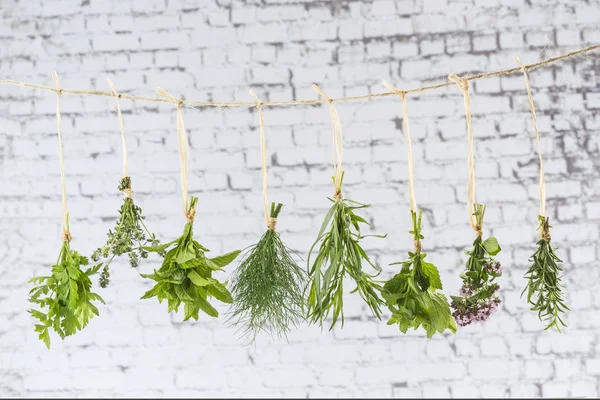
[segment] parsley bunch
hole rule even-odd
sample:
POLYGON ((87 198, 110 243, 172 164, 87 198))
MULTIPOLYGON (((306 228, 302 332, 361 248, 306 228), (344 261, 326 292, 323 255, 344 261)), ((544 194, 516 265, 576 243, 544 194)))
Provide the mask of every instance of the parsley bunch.
MULTIPOLYGON (((452 300, 451 306, 454 310, 453 316, 460 326, 465 326, 475 322, 481 322, 487 320, 497 309, 501 301, 497 294, 500 287, 494 280, 502 275, 502 265, 492 257, 498 254, 501 250, 496 238, 490 237, 484 241, 479 233, 473 244, 473 250, 465 253, 469 255, 465 271, 460 274, 463 284, 459 292, 459 296, 451 296, 452 300)), ((474 204, 475 213, 478 228, 482 226, 485 210, 485 206, 478 204, 474 204)))
POLYGON ((96 274, 100 268, 100 265, 89 268, 84 272, 81 268, 88 265, 88 259, 72 249, 68 240, 64 240, 56 263, 52 268, 51 275, 32 278, 29 283, 39 284, 29 291, 29 302, 38 305, 42 310, 31 309, 27 311, 40 322, 35 325, 35 332, 39 333, 39 337, 50 349, 50 339, 49 330, 52 329, 63 339, 86 327, 92 317, 100 315, 98 309, 91 301, 99 301, 104 304, 104 300, 96 293, 91 292, 92 283, 90 277, 96 274))
POLYGON ((442 333, 447 329, 456 334, 456 325, 453 319, 448 302, 445 295, 436 289, 442 289, 442 284, 438 270, 433 264, 424 261, 426 254, 421 253, 421 245, 420 240, 424 238, 421 233, 422 210, 417 218, 416 212, 411 211, 413 228, 410 232, 415 242, 415 252, 408 252, 409 260, 402 262, 397 262, 389 265, 402 265, 401 271, 384 284, 382 295, 392 315, 387 325, 398 324, 400 330, 405 334, 409 328, 418 329, 421 325, 425 330, 429 339, 437 332, 442 333))
MULTIPOLYGON (((219 271, 234 260, 241 251, 237 250, 215 258, 207 258, 204 253, 210 251, 193 239, 193 219, 188 219, 182 236, 168 243, 160 245, 141 247, 145 251, 165 254, 162 266, 152 274, 142 274, 143 277, 151 279, 156 282, 155 286, 143 295, 142 299, 157 297, 160 303, 166 299, 168 303, 168 310, 177 312, 182 302, 184 306, 185 321, 191 318, 198 320, 200 310, 213 317, 218 317, 218 311, 207 301, 213 297, 225 303, 233 303, 232 296, 223 283, 212 277, 213 271, 219 271)), ((187 215, 194 215, 198 198, 192 196, 187 215)))
MULTIPOLYGON (((116 257, 127 253, 131 267, 138 267, 140 258, 144 259, 148 257, 148 252, 141 247, 145 245, 158 245, 159 243, 154 234, 150 233, 143 221, 145 218, 140 207, 136 205, 131 197, 126 197, 119 211, 120 216, 115 227, 114 231, 110 230, 107 235, 108 239, 104 246, 95 250, 91 257, 93 261, 105 260, 99 282, 101 287, 105 288, 108 284, 110 275, 109 269, 110 263, 116 257)), ((130 177, 124 177, 120 182, 118 189, 121 191, 131 191, 131 181, 130 177)))
MULTIPOLYGON (((376 317, 380 318, 381 311, 380 307, 384 303, 377 293, 382 288, 372 279, 379 274, 380 269, 372 263, 359 243, 365 236, 360 233, 360 224, 370 225, 365 219, 355 213, 355 211, 370 206, 346 199, 341 199, 341 194, 334 199, 328 198, 333 204, 326 215, 316 239, 309 252, 308 265, 310 266, 312 252, 319 243, 319 248, 309 273, 310 284, 308 289, 307 300, 308 319, 310 323, 318 323, 322 326, 324 320, 332 313, 333 320, 329 330, 331 330, 341 315, 343 327, 344 320, 343 309, 343 280, 347 275, 356 282, 357 286, 351 293, 358 292, 376 317), (377 275, 370 275, 363 271, 363 259, 378 271, 377 275)), ((374 235, 367 236, 386 237, 374 235)))
POLYGON ((564 286, 561 282, 562 278, 562 268, 558 264, 561 260, 555 253, 550 243, 550 236, 549 232, 550 226, 547 217, 539 216, 540 225, 537 229, 542 231, 542 238, 537 244, 538 248, 529 261, 532 263, 525 276, 528 280, 527 287, 523 290, 522 295, 527 291, 527 302, 533 306, 530 310, 538 312, 539 319, 547 324, 545 330, 554 326, 560 333, 560 326, 567 327, 560 316, 567 310, 571 310, 565 304, 563 290, 564 286))
MULTIPOLYGON (((229 312, 231 318, 236 325, 242 325, 246 336, 254 340, 256 336, 261 330, 278 337, 285 336, 292 326, 297 326, 303 318, 303 308, 304 300, 302 292, 305 284, 306 274, 304 270, 299 267, 290 254, 290 250, 282 241, 279 234, 275 230, 274 221, 258 242, 249 249, 233 275, 231 290, 234 300, 229 312)), ((277 219, 283 205, 271 203, 270 216, 272 220, 277 219)))

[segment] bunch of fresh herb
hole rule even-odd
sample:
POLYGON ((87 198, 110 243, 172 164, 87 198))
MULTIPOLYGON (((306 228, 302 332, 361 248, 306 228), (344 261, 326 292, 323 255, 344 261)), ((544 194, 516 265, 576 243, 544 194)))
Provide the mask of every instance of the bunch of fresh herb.
POLYGON ((289 331, 291 326, 297 326, 303 318, 303 308, 304 300, 302 292, 306 281, 306 272, 299 267, 290 254, 290 250, 282 241, 279 234, 275 230, 275 222, 279 215, 283 205, 271 203, 270 214, 271 223, 257 244, 251 246, 233 275, 231 290, 234 300, 229 312, 230 318, 237 325, 243 325, 244 335, 252 341, 261 330, 279 338, 286 335, 289 331))
POLYGON ((104 304, 104 300, 96 293, 91 292, 92 283, 90 277, 98 272, 100 265, 89 268, 84 272, 81 268, 88 265, 88 259, 70 248, 70 235, 67 233, 62 245, 57 262, 53 265, 51 275, 32 278, 29 283, 39 284, 29 291, 29 302, 38 305, 42 310, 31 309, 27 311, 40 322, 35 325, 35 331, 39 333, 39 337, 50 349, 50 339, 49 330, 52 329, 63 339, 83 329, 94 315, 100 315, 97 308, 91 301, 99 301, 104 304), (47 307, 47 311, 43 310, 47 307))
POLYGON ((442 289, 442 284, 438 270, 433 264, 424 261, 426 254, 421 253, 421 244, 420 240, 424 238, 421 233, 422 210, 419 214, 418 219, 415 212, 411 210, 413 228, 410 232, 413 236, 415 247, 415 252, 408 252, 409 260, 402 262, 397 262, 389 265, 402 265, 401 271, 385 283, 382 294, 392 315, 387 325, 398 324, 400 330, 405 334, 409 328, 418 329, 421 325, 425 330, 429 339, 437 332, 442 333, 447 329, 456 334, 456 325, 453 319, 448 302, 445 295, 436 289, 442 289))
POLYGON ((377 293, 382 288, 373 279, 382 271, 372 263, 359 243, 366 236, 386 237, 377 235, 360 235, 360 224, 370 225, 365 219, 355 213, 355 211, 370 206, 350 200, 341 198, 341 192, 333 198, 327 198, 334 204, 327 213, 316 239, 309 252, 308 265, 311 265, 311 256, 315 247, 319 244, 318 252, 309 270, 309 277, 310 283, 307 295, 307 318, 310 323, 317 323, 321 326, 331 311, 333 320, 329 330, 331 330, 341 315, 342 327, 344 322, 343 307, 343 279, 348 276, 357 283, 357 287, 349 293, 358 292, 376 317, 380 318, 381 312, 380 308, 384 303, 377 293), (363 271, 363 260, 377 270, 377 275, 370 275, 363 271))
POLYGON ((551 247, 549 229, 551 228, 548 218, 543 216, 538 216, 540 225, 537 229, 542 231, 542 239, 537 242, 538 249, 529 260, 532 264, 528 270, 525 276, 528 280, 527 285, 522 294, 523 295, 527 290, 527 302, 533 306, 530 310, 538 312, 539 319, 547 324, 545 330, 554 326, 560 333, 560 326, 567 327, 559 315, 565 313, 569 309, 564 302, 564 295, 562 289, 565 286, 561 283, 562 277, 562 268, 558 264, 561 260, 555 253, 553 248, 551 247), (538 299, 533 300, 534 296, 538 299))
POLYGON ((156 282, 155 286, 144 294, 142 299, 157 297, 160 303, 166 299, 168 303, 168 310, 177 312, 182 302, 184 306, 185 321, 191 318, 198 320, 200 310, 213 317, 218 317, 218 311, 207 301, 213 297, 225 303, 233 303, 232 296, 223 283, 212 277, 213 271, 219 271, 234 260, 241 251, 237 250, 215 258, 207 258, 204 253, 210 251, 193 239, 193 217, 198 199, 192 196, 187 214, 189 216, 182 236, 170 242, 154 246, 145 246, 141 248, 149 252, 164 253, 164 259, 161 267, 152 274, 142 274, 143 277, 151 279, 156 282))
MULTIPOLYGON (((159 243, 154 234, 150 233, 143 221, 145 218, 140 207, 136 205, 131 197, 127 195, 119 211, 120 216, 115 227, 114 232, 110 229, 107 235, 108 239, 104 246, 95 250, 90 258, 94 261, 104 260, 103 269, 101 273, 99 282, 101 287, 105 288, 108 284, 110 275, 109 268, 110 264, 115 257, 125 254, 127 254, 129 259, 130 265, 135 268, 139 265, 139 260, 147 258, 148 252, 141 247, 150 244, 154 246, 158 245, 159 243)), ((131 193, 131 181, 130 177, 124 177, 120 182, 118 189, 125 193, 131 193)))
POLYGON ((463 284, 459 292, 459 296, 451 296, 452 300, 451 305, 454 310, 453 316, 460 326, 465 326, 475 322, 481 322, 487 320, 491 314, 496 311, 501 301, 497 294, 500 287, 494 280, 502 275, 502 265, 492 257, 499 253, 501 249, 496 238, 492 237, 482 240, 480 232, 486 207, 480 204, 474 204, 474 214, 477 222, 478 234, 473 244, 473 250, 466 252, 469 256, 466 266, 466 271, 460 274, 463 284))

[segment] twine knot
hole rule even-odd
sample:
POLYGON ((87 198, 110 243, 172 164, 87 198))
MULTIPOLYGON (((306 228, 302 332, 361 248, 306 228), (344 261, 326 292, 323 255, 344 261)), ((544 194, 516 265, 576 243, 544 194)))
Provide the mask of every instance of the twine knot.
POLYGON ((448 79, 458 85, 461 91, 466 92, 468 92, 469 86, 469 82, 467 78, 459 77, 453 73, 448 76, 448 79))
POLYGON ((277 218, 273 218, 272 217, 268 218, 267 228, 272 231, 275 231, 277 222, 277 218))
POLYGON ((551 236, 549 230, 543 230, 545 229, 541 230, 540 231, 540 235, 542 239, 543 240, 548 243, 550 243, 551 239, 551 236))
POLYGON ((126 188, 122 190, 121 191, 126 198, 133 198, 133 190, 130 188, 126 188))
POLYGON ((196 211, 196 210, 197 209, 193 208, 187 212, 185 214, 187 222, 189 223, 193 222, 195 217, 196 211))
POLYGON ((414 246, 414 252, 416 253, 420 253, 422 249, 421 241, 419 240, 414 240, 413 244, 414 246))
POLYGON ((478 237, 482 237, 483 233, 482 231, 482 227, 480 226, 475 226, 474 229, 478 237))
POLYGON ((183 106, 184 101, 180 99, 178 99, 176 104, 177 108, 181 108, 182 104, 183 106))
POLYGON ((72 239, 72 235, 69 231, 65 230, 62 234, 62 238, 63 242, 70 242, 72 239))
POLYGON ((338 201, 342 199, 342 192, 340 191, 336 191, 333 196, 337 201, 338 199, 338 201))

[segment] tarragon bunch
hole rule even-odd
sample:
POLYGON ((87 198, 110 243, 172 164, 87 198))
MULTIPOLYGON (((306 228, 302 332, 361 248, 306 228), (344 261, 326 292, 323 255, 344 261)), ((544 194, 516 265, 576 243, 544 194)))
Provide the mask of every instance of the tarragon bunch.
POLYGON ((272 203, 270 210, 270 223, 268 228, 256 245, 251 246, 233 275, 231 289, 234 301, 229 310, 230 319, 237 325, 241 325, 247 336, 252 342, 261 330, 279 338, 286 335, 289 331, 291 326, 297 326, 303 318, 303 289, 305 285, 306 275, 305 271, 299 267, 290 254, 290 249, 281 241, 280 234, 275 231, 275 224, 283 205, 272 203))
POLYGON ((41 276, 30 279, 29 283, 38 284, 29 293, 29 302, 38 305, 42 310, 31 309, 27 311, 40 322, 35 325, 35 332, 39 333, 39 338, 50 348, 50 339, 49 330, 53 329, 62 339, 73 334, 87 326, 91 318, 99 315, 98 308, 91 302, 98 301, 105 304, 104 300, 96 293, 91 292, 92 283, 90 277, 96 274, 100 268, 100 264, 83 271, 82 267, 88 266, 88 259, 70 248, 69 240, 64 240, 56 263, 52 268, 51 276, 41 276))
POLYGON ((424 238, 421 234, 422 211, 419 212, 418 219, 415 212, 411 210, 413 228, 410 232, 415 243, 415 252, 408 252, 409 260, 402 262, 397 262, 389 265, 402 265, 401 271, 385 283, 382 294, 392 315, 387 324, 389 325, 398 324, 400 330, 405 334, 409 328, 418 329, 421 325, 425 330, 429 339, 437 332, 442 333, 447 329, 456 334, 456 328, 446 296, 441 292, 442 284, 438 270, 434 265, 425 261, 426 254, 421 253, 421 244, 420 240, 424 238))
POLYGON ((528 270, 525 276, 528 280, 527 285, 522 294, 523 295, 527 290, 527 302, 533 306, 530 310, 538 312, 539 319, 547 324, 545 330, 554 326, 560 333, 560 327, 567 327, 560 315, 565 313, 569 309, 564 302, 564 295, 563 290, 564 286, 561 282, 563 268, 557 264, 563 261, 555 254, 550 242, 550 236, 549 232, 550 226, 547 217, 539 216, 540 225, 538 228, 542 233, 542 239, 537 242, 538 249, 529 260, 532 264, 528 270))
MULTIPOLYGON (((140 258, 144 259, 148 257, 148 252, 141 247, 145 245, 158 245, 159 243, 154 234, 150 233, 143 221, 146 218, 142 214, 141 208, 135 204, 132 198, 128 196, 125 199, 119 211, 120 216, 115 227, 114 231, 110 230, 107 235, 108 239, 104 246, 95 250, 90 258, 94 261, 104 260, 103 267, 99 281, 101 287, 104 288, 108 285, 110 274, 109 269, 110 263, 116 257, 127 253, 131 267, 138 267, 140 258)), ((130 177, 124 177, 120 182, 118 189, 121 191, 131 191, 131 181, 130 177)))
MULTIPOLYGON (((193 217, 189 217, 182 236, 170 242, 154 246, 145 246, 141 248, 147 252, 165 253, 162 266, 152 274, 142 274, 143 277, 151 279, 156 282, 155 286, 144 294, 142 299, 157 297, 160 303, 166 299, 168 303, 168 311, 178 312, 179 307, 183 302, 184 306, 185 321, 191 318, 198 320, 200 310, 213 317, 218 317, 218 311, 209 303, 209 299, 214 298, 225 303, 232 303, 233 299, 225 285, 211 276, 214 271, 221 271, 223 267, 231 263, 241 251, 237 250, 215 258, 207 258, 204 253, 210 251, 193 239, 193 217)), ((198 199, 192 195, 187 215, 194 216, 198 199)))
MULTIPOLYGON (((466 266, 466 270, 460 274, 463 284, 459 292, 459 296, 451 296, 452 300, 451 305, 454 310, 453 315, 458 325, 465 326, 475 322, 481 322, 487 320, 497 309, 501 301, 497 294, 500 287, 494 280, 502 275, 502 265, 492 257, 499 253, 501 249, 496 238, 490 237, 483 241, 479 233, 473 244, 473 251, 465 251, 469 256, 466 266)), ((485 206, 478 204, 474 204, 474 214, 476 218, 478 227, 482 226, 485 210, 485 206)))
POLYGON ((360 240, 367 236, 386 237, 375 235, 361 235, 360 224, 371 225, 354 211, 370 206, 350 200, 342 199, 339 193, 335 198, 327 198, 334 204, 327 213, 321 227, 316 240, 309 251, 308 265, 311 265, 311 256, 317 245, 319 245, 318 251, 309 271, 309 286, 307 296, 307 303, 308 319, 310 323, 319 323, 321 327, 324 320, 332 313, 331 331, 341 315, 342 327, 344 322, 343 307, 343 279, 348 275, 358 286, 349 293, 358 292, 376 317, 380 319, 381 312, 380 308, 384 303, 377 293, 382 289, 373 279, 382 271, 372 263, 360 244, 360 240), (377 271, 377 275, 371 275, 363 271, 363 260, 377 271))

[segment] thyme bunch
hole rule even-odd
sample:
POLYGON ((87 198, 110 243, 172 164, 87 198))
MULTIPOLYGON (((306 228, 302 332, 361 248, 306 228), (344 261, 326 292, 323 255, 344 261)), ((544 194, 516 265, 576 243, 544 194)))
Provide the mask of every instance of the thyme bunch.
POLYGON ((466 266, 466 270, 460 274, 463 284, 459 292, 459 296, 451 296, 452 300, 451 305, 454 310, 453 316, 460 326, 466 326, 474 322, 481 322, 487 320, 497 309, 501 301, 497 294, 500 287, 494 280, 502 275, 502 265, 492 257, 498 254, 501 250, 496 238, 492 237, 483 240, 480 232, 485 212, 485 206, 478 204, 474 204, 474 212, 479 232, 473 244, 473 250, 466 252, 469 256, 466 266))
POLYGON ((358 292, 375 316, 380 319, 381 312, 380 308, 384 303, 378 294, 382 287, 373 280, 382 270, 373 264, 360 244, 360 240, 368 236, 373 236, 382 238, 387 235, 361 235, 360 224, 371 226, 365 219, 354 212, 370 206, 347 199, 342 199, 340 193, 334 198, 328 198, 333 204, 326 215, 316 239, 309 252, 308 262, 309 268, 309 285, 307 295, 307 318, 310 323, 318 323, 322 327, 324 320, 332 313, 331 331, 341 315, 342 327, 344 322, 343 307, 343 279, 348 276, 357 283, 357 287, 349 293, 358 292), (377 275, 371 275, 363 271, 363 261, 365 261, 377 271, 377 275), (311 267, 311 256, 317 245, 320 245, 311 267))
POLYGON ((29 291, 29 297, 28 301, 38 306, 41 310, 31 308, 27 311, 40 322, 35 325, 35 331, 49 349, 51 342, 49 332, 51 328, 63 339, 74 334, 87 326, 91 318, 99 315, 98 308, 91 302, 98 301, 105 304, 104 300, 96 293, 91 292, 92 283, 90 277, 97 273, 101 265, 97 265, 83 271, 82 267, 87 266, 89 262, 87 258, 71 249, 69 239, 63 241, 57 262, 53 265, 50 276, 39 276, 31 279, 28 283, 38 284, 29 291))
POLYGON ((437 332, 442 333, 447 329, 456 334, 456 325, 453 319, 446 296, 440 291, 443 287, 438 270, 435 265, 425 261, 426 254, 421 253, 421 239, 425 238, 421 233, 422 210, 418 215, 411 210, 413 228, 410 232, 413 236, 416 251, 408 253, 409 260, 401 262, 396 262, 389 265, 402 265, 401 271, 384 284, 382 294, 392 315, 387 324, 389 325, 398 324, 401 332, 406 333, 409 328, 418 329, 421 325, 425 330, 429 339, 437 332))
MULTIPOLYGON (((136 205, 131 197, 126 197, 119 211, 119 216, 114 231, 110 229, 107 235, 108 239, 104 246, 99 248, 94 251, 91 257, 93 261, 104 260, 102 270, 99 281, 100 286, 104 288, 108 285, 110 276, 109 267, 113 259, 124 254, 128 255, 129 260, 131 267, 135 268, 139 265, 140 259, 146 259, 149 253, 141 247, 148 245, 157 246, 159 243, 154 234, 149 232, 144 222, 145 217, 140 207, 136 205)), ((118 189, 123 192, 131 192, 131 181, 130 177, 125 177, 120 181, 118 189)))
MULTIPOLYGON (((303 290, 306 280, 306 272, 298 266, 290 254, 291 250, 284 244, 274 227, 266 231, 257 243, 249 248, 233 275, 231 286, 231 291, 234 301, 229 310, 229 318, 236 325, 241 325, 245 337, 253 341, 261 330, 279 338, 287 335, 291 326, 297 326, 303 318, 303 290)), ((271 203, 270 214, 270 219, 277 219, 283 206, 282 204, 271 203)))
POLYGON ((156 297, 161 304, 163 300, 167 300, 169 312, 173 311, 178 312, 179 307, 183 302, 184 306, 185 321, 191 318, 198 320, 200 310, 213 317, 218 317, 218 311, 209 303, 209 299, 214 298, 225 303, 232 303, 233 299, 225 284, 212 277, 213 271, 220 271, 237 257, 241 251, 237 250, 214 258, 206 258, 205 253, 210 251, 193 239, 193 218, 198 199, 192 196, 188 210, 188 221, 185 225, 183 235, 170 242, 159 245, 141 247, 145 251, 164 254, 164 259, 160 268, 151 274, 142 274, 143 277, 154 280, 156 284, 142 296, 142 299, 156 297))
POLYGON ((542 233, 542 237, 537 243, 537 250, 529 260, 532 264, 529 268, 525 276, 528 280, 527 285, 520 296, 527 292, 527 302, 532 306, 531 311, 537 311, 539 320, 547 324, 545 330, 554 327, 561 333, 560 327, 567 327, 560 315, 565 313, 569 309, 565 303, 563 290, 564 286, 561 281, 563 268, 557 263, 563 262, 555 253, 550 243, 550 236, 549 231, 551 227, 548 218, 543 216, 537 216, 540 224, 538 228, 542 233))

